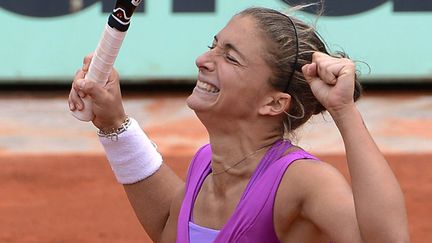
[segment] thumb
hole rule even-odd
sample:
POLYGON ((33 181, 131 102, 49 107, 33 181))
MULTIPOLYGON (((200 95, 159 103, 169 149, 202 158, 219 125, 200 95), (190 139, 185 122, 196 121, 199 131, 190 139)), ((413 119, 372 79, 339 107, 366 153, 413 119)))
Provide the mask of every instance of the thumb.
POLYGON ((326 82, 322 81, 318 74, 318 67, 316 63, 310 63, 312 64, 307 64, 302 67, 302 71, 306 81, 309 85, 315 97, 318 99, 324 95, 327 91, 328 93, 328 86, 324 83, 326 82))
POLYGON ((304 76, 306 80, 309 84, 317 78, 318 78, 317 69, 317 65, 316 63, 312 63, 310 64, 306 64, 302 67, 302 71, 304 76))

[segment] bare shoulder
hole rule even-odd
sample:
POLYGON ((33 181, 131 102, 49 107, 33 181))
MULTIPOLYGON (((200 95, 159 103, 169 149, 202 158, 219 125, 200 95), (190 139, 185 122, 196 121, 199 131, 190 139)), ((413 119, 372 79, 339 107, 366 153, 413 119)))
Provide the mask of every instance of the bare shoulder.
POLYGON ((276 222, 281 221, 288 227, 289 224, 295 220, 300 213, 304 201, 308 194, 317 183, 318 177, 322 177, 326 174, 333 173, 331 166, 321 161, 306 159, 298 160, 292 163, 285 172, 279 186, 275 200, 275 210, 274 210, 276 222))
POLYGON ((316 185, 315 183, 322 183, 328 181, 329 183, 334 182, 338 183, 343 182, 347 182, 343 176, 338 169, 337 169, 332 165, 326 162, 317 160, 308 159, 304 159, 295 161, 287 170, 282 180, 282 184, 288 183, 294 181, 297 183, 306 183, 307 188, 313 188, 314 185, 318 186, 323 184, 316 185))
MULTIPOLYGON (((342 194, 351 196, 352 194, 351 188, 342 174, 334 167, 330 164, 322 161, 307 159, 294 161, 286 171, 279 186, 275 203, 276 206, 280 205, 284 209, 288 203, 293 203, 299 207, 303 207, 306 200, 320 196, 326 193, 332 192, 332 194, 342 194)), ((286 213, 282 208, 280 213, 286 213)))
POLYGON ((284 200, 284 197, 292 197, 294 196, 299 199, 305 199, 307 194, 319 189, 335 183, 340 185, 349 189, 349 186, 341 173, 334 167, 331 164, 321 161, 309 159, 304 159, 293 162, 286 171, 283 177, 278 190, 278 198, 284 200))
POLYGON ((343 239, 342 242, 349 238, 351 242, 358 242, 359 234, 355 213, 352 191, 350 186, 342 174, 332 165, 325 162, 307 159, 295 161, 286 171, 279 186, 275 201, 275 227, 279 235, 286 237, 292 230, 292 225, 296 225, 297 222, 307 222, 306 225, 313 225, 314 229, 310 231, 318 235, 322 234, 333 237, 333 239, 343 239))

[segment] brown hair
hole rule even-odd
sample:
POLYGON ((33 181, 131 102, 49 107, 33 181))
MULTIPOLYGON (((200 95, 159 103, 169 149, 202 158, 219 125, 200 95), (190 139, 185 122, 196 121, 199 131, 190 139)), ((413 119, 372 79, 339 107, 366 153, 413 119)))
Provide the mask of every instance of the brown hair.
MULTIPOLYGON (((265 37, 268 41, 268 52, 264 58, 269 65, 273 70, 273 77, 269 80, 271 85, 276 89, 290 94, 292 98, 292 102, 284 122, 286 130, 292 131, 299 127, 308 121, 311 116, 325 111, 325 109, 314 96, 309 85, 305 80, 301 67, 306 64, 311 63, 313 52, 319 51, 330 55, 324 43, 316 31, 314 27, 307 24, 293 17, 272 9, 257 7, 253 7, 244 10, 237 15, 242 16, 250 16, 254 18, 265 37), (297 59, 297 65, 294 64, 297 59)), ((356 77, 356 82, 354 94, 355 101, 361 96, 361 86, 356 77)), ((335 53, 332 57, 348 57, 343 53, 335 53)), ((301 9, 301 6, 295 9, 301 9)))

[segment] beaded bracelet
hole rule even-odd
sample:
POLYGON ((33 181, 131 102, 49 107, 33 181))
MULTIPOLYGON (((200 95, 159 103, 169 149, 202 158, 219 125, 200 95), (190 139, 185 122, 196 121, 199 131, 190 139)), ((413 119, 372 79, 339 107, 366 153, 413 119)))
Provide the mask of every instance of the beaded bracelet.
POLYGON ((113 141, 118 141, 118 136, 122 133, 126 131, 127 129, 131 124, 131 119, 128 117, 126 117, 125 121, 121 124, 119 128, 114 128, 110 131, 104 131, 100 129, 97 132, 97 136, 107 138, 113 141))

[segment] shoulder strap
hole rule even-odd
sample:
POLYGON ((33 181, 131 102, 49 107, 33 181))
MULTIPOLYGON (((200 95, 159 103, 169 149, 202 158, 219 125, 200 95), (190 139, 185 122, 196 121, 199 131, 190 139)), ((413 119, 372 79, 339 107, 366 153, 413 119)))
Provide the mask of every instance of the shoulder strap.
POLYGON ((206 168, 208 164, 206 160, 208 157, 208 161, 210 164, 211 154, 211 149, 210 144, 207 144, 203 146, 197 151, 192 159, 188 168, 186 179, 186 189, 189 185, 191 180, 194 180, 194 176, 196 176, 197 172, 202 170, 206 168))
POLYGON ((189 222, 191 214, 193 207, 193 202, 198 190, 199 185, 201 184, 206 171, 211 160, 211 148, 209 144, 207 144, 200 148, 193 158, 189 167, 186 180, 185 189, 185 193, 184 197, 179 214, 178 220, 177 231, 177 242, 185 243, 189 243, 189 222))

